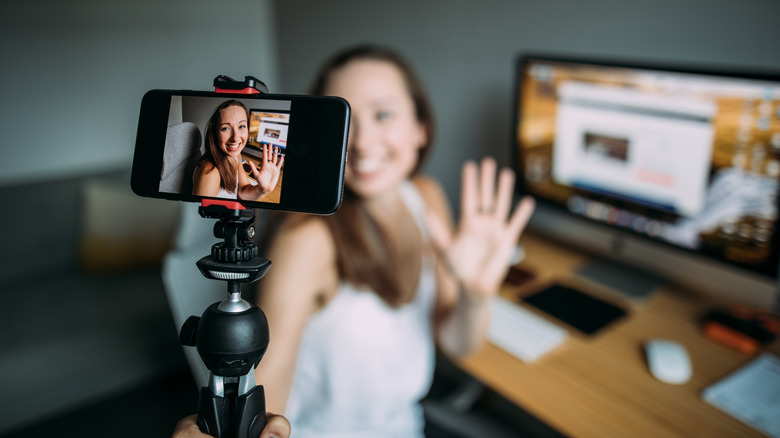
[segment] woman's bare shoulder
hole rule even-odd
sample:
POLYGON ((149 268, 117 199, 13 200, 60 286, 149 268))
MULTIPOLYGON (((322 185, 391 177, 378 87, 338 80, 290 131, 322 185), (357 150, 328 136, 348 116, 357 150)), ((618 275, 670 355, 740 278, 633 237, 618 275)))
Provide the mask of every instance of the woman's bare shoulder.
POLYGON ((271 254, 287 259, 306 261, 313 264, 317 260, 325 263, 324 267, 335 260, 335 246, 332 235, 328 226, 323 218, 309 215, 294 214, 281 218, 283 222, 277 226, 270 250, 271 254))
POLYGON ((330 240, 330 231, 323 217, 312 215, 296 213, 286 214, 279 220, 283 221, 277 227, 282 235, 278 237, 287 236, 293 238, 297 236, 305 236, 308 238, 314 238, 326 240, 330 240))
POLYGON ((218 176, 218 171, 215 165, 210 161, 205 161, 199 162, 194 171, 195 178, 200 177, 207 175, 212 175, 216 173, 218 176))
POLYGON ((261 292, 261 299, 264 305, 271 305, 276 299, 286 304, 291 300, 300 304, 297 308, 306 315, 314 310, 321 296, 325 295, 337 285, 338 274, 336 263, 335 245, 329 229, 324 219, 318 217, 293 215, 282 218, 283 222, 276 228, 270 248, 263 256, 271 260, 272 266, 261 285, 261 291, 269 291, 271 295, 261 292), (275 295, 274 291, 284 291, 275 295))
POLYGON ((218 193, 221 183, 221 178, 218 170, 214 164, 208 161, 204 161, 197 166, 193 173, 193 181, 194 185, 193 190, 193 194, 203 196, 214 196, 218 193))

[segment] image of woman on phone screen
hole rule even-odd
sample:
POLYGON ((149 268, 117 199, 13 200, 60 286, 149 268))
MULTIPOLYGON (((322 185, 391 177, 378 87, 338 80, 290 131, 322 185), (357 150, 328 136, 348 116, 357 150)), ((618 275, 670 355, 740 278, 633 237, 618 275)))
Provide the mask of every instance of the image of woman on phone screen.
POLYGON ((264 143, 262 164, 259 170, 251 160, 242 163, 241 154, 247 143, 249 130, 248 126, 249 112, 244 104, 236 100, 229 100, 222 103, 214 112, 207 123, 205 131, 205 153, 197 163, 193 176, 194 185, 193 194, 201 196, 258 201, 273 191, 278 183, 284 161, 284 157, 276 148, 264 143), (249 175, 242 169, 247 163, 254 180, 250 180, 249 175))

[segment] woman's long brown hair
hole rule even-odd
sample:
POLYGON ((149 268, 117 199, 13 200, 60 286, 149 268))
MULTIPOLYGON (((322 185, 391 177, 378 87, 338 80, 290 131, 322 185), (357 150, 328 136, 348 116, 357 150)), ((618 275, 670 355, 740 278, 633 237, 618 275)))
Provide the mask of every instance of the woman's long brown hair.
POLYGON ((196 168, 206 163, 213 165, 219 171, 221 188, 229 192, 236 190, 237 182, 237 168, 228 161, 229 156, 219 147, 219 126, 221 122, 221 111, 232 106, 238 106, 242 108, 247 115, 247 121, 248 123, 249 112, 245 105, 241 102, 237 100, 227 100, 218 106, 207 122, 205 129, 205 154, 197 161, 196 168))
MULTIPOLYGON (((331 232, 336 252, 337 267, 340 279, 357 287, 365 287, 375 292, 388 304, 395 307, 409 301, 412 297, 413 290, 405 290, 402 284, 410 284, 401 278, 402 257, 394 244, 384 231, 367 211, 361 199, 347 187, 340 207, 336 213, 323 218, 331 232)), ((422 124, 427 134, 427 142, 420 148, 417 164, 411 175, 418 172, 431 148, 434 131, 434 122, 431 107, 420 82, 407 62, 396 52, 388 48, 370 45, 361 45, 339 52, 324 64, 315 78, 310 93, 316 95, 322 95, 327 88, 330 77, 335 71, 351 62, 359 60, 373 60, 391 63, 398 68, 402 75, 407 89, 413 101, 417 120, 422 124)))

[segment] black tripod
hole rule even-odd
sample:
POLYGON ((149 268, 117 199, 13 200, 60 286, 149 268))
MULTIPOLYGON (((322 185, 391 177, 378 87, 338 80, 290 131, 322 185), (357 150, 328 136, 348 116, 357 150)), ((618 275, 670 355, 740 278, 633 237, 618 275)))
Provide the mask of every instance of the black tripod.
POLYGON ((228 298, 207 308, 201 317, 192 316, 185 321, 180 333, 180 340, 183 345, 195 346, 210 374, 208 387, 200 388, 198 408, 198 424, 201 431, 219 438, 257 438, 266 424, 264 388, 255 384, 254 371, 266 351, 269 341, 268 323, 262 310, 241 298, 241 283, 251 283, 262 277, 271 265, 270 261, 257 255, 257 248, 250 240, 254 235, 255 212, 235 202, 213 201, 205 200, 199 209, 201 217, 219 219, 214 228, 214 237, 223 238, 224 242, 213 244, 210 255, 198 260, 197 266, 206 278, 227 281, 228 298))

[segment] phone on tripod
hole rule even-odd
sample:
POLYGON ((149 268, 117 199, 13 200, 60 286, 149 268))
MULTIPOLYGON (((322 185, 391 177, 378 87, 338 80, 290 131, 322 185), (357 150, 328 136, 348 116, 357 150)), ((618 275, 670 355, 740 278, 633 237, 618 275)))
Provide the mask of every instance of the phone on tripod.
POLYGON ((255 383, 254 371, 264 355, 270 339, 266 317, 262 310, 241 298, 241 285, 257 281, 269 268, 272 262, 260 256, 253 242, 255 209, 271 209, 320 214, 331 214, 340 206, 343 190, 350 116, 350 107, 342 98, 265 94, 266 86, 249 75, 243 83, 221 75, 214 80, 215 91, 151 90, 142 99, 131 177, 131 189, 139 196, 201 203, 199 215, 218 220, 214 227, 214 236, 224 240, 212 246, 210 254, 195 263, 205 278, 226 281, 228 298, 208 307, 201 316, 191 316, 180 329, 180 342, 195 347, 210 372, 208 386, 200 388, 197 420, 200 431, 221 438, 253 438, 258 436, 266 423, 264 387, 255 383))
POLYGON ((131 188, 138 196, 195 202, 205 199, 234 199, 246 207, 324 214, 333 213, 340 205, 343 189, 350 115, 349 105, 344 99, 332 97, 264 94, 237 95, 232 93, 179 90, 150 90, 142 98, 131 177, 131 188), (279 176, 271 191, 257 198, 243 196, 233 185, 208 194, 199 193, 196 188, 205 168, 210 169, 229 158, 235 161, 230 168, 237 172, 236 185, 258 185, 260 172, 271 160, 279 169, 279 176), (219 119, 209 124, 218 114, 220 106, 237 101, 247 116, 240 116, 234 123, 219 119), (225 141, 219 140, 224 129, 234 129, 238 134, 225 141), (208 161, 201 157, 211 154, 208 161))

